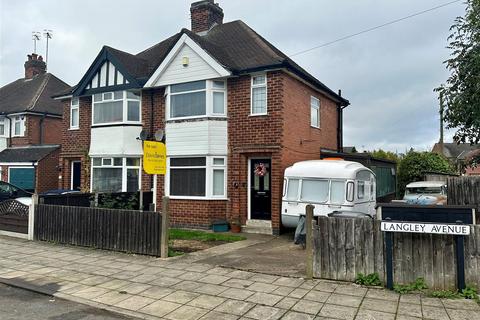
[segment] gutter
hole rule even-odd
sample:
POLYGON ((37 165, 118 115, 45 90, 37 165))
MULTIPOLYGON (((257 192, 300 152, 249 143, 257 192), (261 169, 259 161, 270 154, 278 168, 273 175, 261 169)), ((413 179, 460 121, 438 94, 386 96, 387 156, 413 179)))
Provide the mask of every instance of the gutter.
POLYGON ((39 127, 39 144, 42 145, 43 143, 43 138, 44 130, 43 125, 44 127, 44 121, 46 117, 46 111, 42 116, 40 120, 39 127))

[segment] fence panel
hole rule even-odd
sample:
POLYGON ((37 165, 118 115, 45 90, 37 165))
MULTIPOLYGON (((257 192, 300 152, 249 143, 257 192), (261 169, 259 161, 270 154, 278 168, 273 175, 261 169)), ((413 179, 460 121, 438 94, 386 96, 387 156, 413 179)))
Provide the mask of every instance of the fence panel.
POLYGON ((67 244, 91 247, 102 249, 149 255, 160 256, 161 222, 161 214, 157 212, 143 212, 128 210, 116 210, 99 208, 73 207, 41 204, 35 208, 35 240, 48 241, 67 244))
MULTIPOLYGON (((385 284, 386 278, 383 233, 380 229, 380 220, 333 218, 321 217, 314 229, 314 277, 346 281, 354 281, 357 274, 362 273, 367 274, 377 272, 385 284)), ((447 235, 399 233, 394 233, 394 283, 412 283, 417 277, 424 277, 430 288, 447 289, 456 288, 456 266, 454 237, 447 235)), ((465 237, 465 269, 466 283, 480 287, 480 225, 471 225, 471 235, 465 237)))
POLYGON ((460 177, 449 177, 447 180, 447 201, 449 205, 461 205, 476 206, 476 216, 477 224, 480 224, 480 181, 480 177, 476 176, 464 176, 460 177))

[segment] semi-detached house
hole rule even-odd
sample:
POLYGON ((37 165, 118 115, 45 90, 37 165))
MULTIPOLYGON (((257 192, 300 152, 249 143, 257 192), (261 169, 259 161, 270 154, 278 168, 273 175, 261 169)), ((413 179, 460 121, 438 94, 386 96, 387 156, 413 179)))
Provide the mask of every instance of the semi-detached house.
POLYGON ((151 191, 155 179, 142 171, 142 142, 138 138, 143 129, 151 140, 155 133, 163 132, 167 148, 167 174, 156 179, 156 200, 167 194, 170 198, 171 221, 175 226, 208 228, 215 219, 239 220, 243 225, 257 226, 264 231, 276 234, 280 232, 280 216, 284 169, 297 161, 319 158, 320 149, 338 150, 342 148, 342 110, 350 103, 315 78, 240 20, 223 23, 223 10, 212 0, 191 3, 191 30, 185 29, 161 42, 137 54, 132 54, 104 46, 80 82, 69 90, 58 94, 56 98, 64 101, 64 111, 62 149, 60 157, 61 175, 61 188, 71 188, 73 181, 79 181, 82 188, 98 191, 151 191))

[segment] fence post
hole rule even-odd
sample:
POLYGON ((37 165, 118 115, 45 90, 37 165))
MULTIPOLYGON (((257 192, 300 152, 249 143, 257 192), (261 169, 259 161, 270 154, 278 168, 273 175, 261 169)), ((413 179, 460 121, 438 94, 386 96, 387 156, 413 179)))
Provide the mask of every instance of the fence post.
POLYGON ((314 206, 310 204, 306 206, 306 256, 307 254, 306 261, 306 273, 307 279, 313 279, 313 216, 314 206))
POLYGON ((39 197, 36 193, 32 195, 32 202, 29 208, 28 227, 28 240, 34 240, 34 232, 35 214, 35 210, 38 205, 39 201, 39 197))
POLYGON ((169 214, 170 216, 169 207, 169 197, 165 195, 162 199, 162 213, 161 211, 162 219, 161 234, 160 241, 161 241, 160 245, 161 251, 161 258, 168 258, 169 235, 169 214))

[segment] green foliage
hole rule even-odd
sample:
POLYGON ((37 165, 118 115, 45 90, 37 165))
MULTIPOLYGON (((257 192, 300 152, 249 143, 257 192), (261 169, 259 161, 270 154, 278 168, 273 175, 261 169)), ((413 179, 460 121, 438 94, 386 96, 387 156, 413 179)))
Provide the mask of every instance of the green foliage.
POLYGON ((450 30, 452 33, 448 39, 449 43, 448 47, 451 51, 451 57, 445 61, 446 67, 451 73, 445 84, 436 89, 443 98, 445 108, 444 113, 444 118, 448 128, 453 128, 457 129, 454 138, 455 141, 461 142, 480 143, 480 137, 480 89, 479 85, 480 63, 480 0, 467 0, 465 16, 456 18, 450 30))
POLYGON ((397 164, 399 164, 402 158, 402 155, 389 151, 385 151, 381 149, 377 150, 374 150, 370 152, 368 152, 371 156, 376 158, 389 160, 397 162, 397 164))
POLYGON ((171 242, 169 242, 168 255, 168 257, 171 257, 180 256, 184 254, 183 252, 174 250, 171 246, 171 242))
POLYGON ((126 197, 125 194, 118 193, 108 194, 106 193, 99 195, 99 200, 98 207, 104 208, 115 209, 134 210, 138 210, 139 202, 139 197, 138 193, 134 193, 126 197))
POLYGON ((401 285, 400 284, 394 285, 394 291, 400 294, 405 294, 418 291, 423 291, 423 290, 428 288, 428 287, 424 279, 425 278, 417 278, 413 283, 401 285))
POLYGON ((424 180, 424 175, 426 172, 430 172, 453 173, 454 171, 452 166, 448 160, 442 156, 431 152, 416 152, 411 149, 402 160, 399 165, 397 178, 399 194, 402 197, 405 191, 405 188, 408 183, 424 180))
POLYGON ((461 295, 457 292, 459 291, 445 290, 435 290, 428 293, 428 296, 437 298, 448 299, 454 299, 461 298, 461 295))
POLYGON ((169 229, 169 238, 172 240, 178 239, 187 240, 210 241, 215 241, 232 242, 244 240, 247 238, 240 236, 227 234, 215 233, 210 232, 193 230, 175 229, 169 229))
POLYGON ((469 285, 467 285, 466 288, 461 291, 460 295, 466 299, 470 299, 477 300, 479 303, 480 301, 480 297, 479 297, 477 289, 473 286, 469 285))
POLYGON ((382 285, 381 281, 380 281, 378 273, 373 273, 366 275, 365 275, 362 273, 358 273, 355 282, 357 284, 368 286, 378 286, 382 285))

